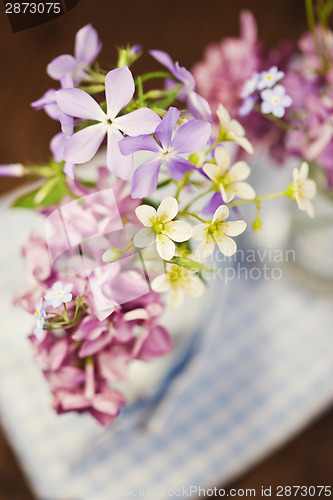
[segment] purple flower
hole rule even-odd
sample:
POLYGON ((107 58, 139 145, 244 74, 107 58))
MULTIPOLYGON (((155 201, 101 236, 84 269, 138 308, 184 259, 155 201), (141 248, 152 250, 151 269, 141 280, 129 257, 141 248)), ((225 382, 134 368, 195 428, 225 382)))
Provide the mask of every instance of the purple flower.
POLYGON ((157 140, 149 135, 143 135, 136 138, 128 137, 122 140, 119 145, 121 151, 123 155, 131 155, 135 152, 141 150, 147 150, 155 153, 154 157, 146 161, 139 166, 134 173, 132 181, 131 194, 133 198, 140 198, 151 195, 155 190, 157 186, 159 171, 164 161, 170 175, 174 180, 179 181, 182 179, 185 172, 194 168, 194 165, 180 155, 184 153, 192 153, 203 148, 206 144, 210 136, 211 128, 210 123, 200 120, 192 120, 182 125, 177 131, 172 140, 172 133, 180 114, 177 108, 171 107, 156 129, 155 133, 157 140))
POLYGON ((62 281, 58 281, 51 287, 53 288, 45 293, 45 298, 48 304, 55 308, 59 307, 63 303, 69 303, 72 299, 72 294, 70 293, 74 285, 70 283, 63 285, 62 281))
POLYGON ((68 73, 72 76, 74 83, 78 83, 87 77, 86 66, 90 66, 100 52, 102 45, 98 38, 98 34, 90 23, 79 30, 76 35, 75 42, 74 56, 68 54, 60 55, 49 63, 47 67, 47 72, 50 77, 56 80, 61 80, 62 77, 68 73))
POLYGON ((291 106, 292 100, 290 96, 286 95, 285 88, 281 85, 277 85, 272 89, 267 89, 263 90, 260 94, 263 101, 261 104, 261 109, 262 113, 267 114, 271 113, 275 116, 279 118, 283 117, 285 113, 285 108, 291 106))
POLYGON ((56 99, 60 109, 67 115, 87 120, 93 120, 99 122, 75 133, 67 140, 64 157, 66 161, 74 163, 84 163, 90 160, 96 153, 106 135, 107 135, 107 166, 115 175, 123 179, 128 179, 132 168, 132 157, 126 158, 120 153, 118 143, 122 136, 121 131, 127 135, 134 136, 153 133, 160 122, 158 115, 148 108, 141 108, 122 116, 117 116, 122 109, 128 104, 134 93, 135 87, 132 74, 127 65, 108 72, 105 78, 105 88, 107 107, 107 113, 105 113, 96 101, 87 93, 79 89, 65 89, 57 92, 56 99))
POLYGON ((9 177, 21 177, 25 174, 25 169, 23 165, 18 163, 16 164, 6 164, 0 165, 0 176, 9 177))
POLYGON ((284 73, 283 71, 279 71, 277 67, 276 66, 272 66, 268 71, 264 71, 260 73, 259 78, 257 85, 258 90, 262 90, 267 88, 271 88, 279 81, 284 77, 284 73))
POLYGON ((211 121, 212 119, 211 109, 207 101, 201 96, 195 92, 195 80, 192 74, 185 68, 180 66, 178 62, 174 62, 166 52, 158 50, 151 50, 150 53, 155 59, 168 69, 173 76, 182 84, 182 89, 178 96, 178 99, 186 101, 189 111, 196 117, 211 121))

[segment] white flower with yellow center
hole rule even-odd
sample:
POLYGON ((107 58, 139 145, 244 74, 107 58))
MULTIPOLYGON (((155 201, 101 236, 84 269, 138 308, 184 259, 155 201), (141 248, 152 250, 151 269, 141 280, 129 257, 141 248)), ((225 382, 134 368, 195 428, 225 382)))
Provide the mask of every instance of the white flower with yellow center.
POLYGON ((50 305, 54 308, 58 307, 63 303, 67 303, 72 300, 72 296, 71 292, 74 284, 68 283, 64 285, 62 282, 58 281, 54 283, 51 290, 47 291, 45 295, 46 305, 50 305))
POLYGON ((215 211, 212 222, 197 225, 193 229, 193 239, 200 241, 200 243, 196 252, 199 258, 203 258, 207 257, 213 253, 215 244, 217 244, 221 252, 226 256, 231 256, 236 252, 237 248, 236 244, 230 236, 237 236, 244 232, 246 228, 246 222, 241 220, 237 221, 233 221, 225 222, 229 215, 229 210, 227 206, 222 205, 215 211))
POLYGON ((218 105, 217 115, 220 122, 220 128, 219 137, 221 142, 226 141, 230 141, 234 142, 240 146, 249 153, 252 154, 254 153, 253 147, 249 140, 245 138, 245 131, 241 124, 236 120, 231 118, 229 113, 225 107, 221 104, 218 105))
POLYGON ((178 212, 178 201, 173 197, 167 197, 162 201, 157 210, 150 206, 146 205, 142 205, 136 208, 136 214, 138 218, 145 227, 136 234, 134 238, 134 245, 139 248, 144 248, 156 242, 156 249, 163 260, 171 260, 175 253, 175 246, 174 242, 183 242, 189 240, 192 235, 192 229, 190 225, 183 221, 173 221, 178 212))
POLYGON ((314 180, 308 179, 309 167, 307 162, 303 162, 298 170, 296 167, 293 172, 293 182, 288 191, 286 192, 294 199, 295 199, 300 210, 305 211, 312 219, 315 214, 313 205, 311 201, 316 195, 317 188, 314 180))
POLYGON ((230 169, 230 156, 221 146, 215 149, 215 158, 216 164, 212 163, 206 163, 203 167, 203 169, 206 174, 213 182, 212 188, 216 191, 220 191, 224 202, 229 203, 237 196, 242 199, 252 200, 256 195, 255 191, 251 185, 243 181, 249 177, 251 170, 249 166, 246 162, 242 161, 236 162, 230 169))
POLYGON ((158 293, 168 292, 168 302, 171 308, 178 308, 182 303, 186 293, 193 297, 198 297, 202 295, 205 289, 204 284, 196 274, 185 268, 176 264, 167 264, 166 269, 166 273, 158 276, 152 281, 152 289, 158 293))

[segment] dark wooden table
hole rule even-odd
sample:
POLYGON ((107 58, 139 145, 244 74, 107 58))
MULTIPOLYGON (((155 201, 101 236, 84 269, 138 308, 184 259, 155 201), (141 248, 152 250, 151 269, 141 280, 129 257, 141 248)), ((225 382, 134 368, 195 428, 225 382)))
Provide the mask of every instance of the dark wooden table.
MULTIPOLYGON (((194 62, 202 57, 204 46, 208 43, 238 33, 238 14, 241 8, 248 8, 254 12, 258 20, 260 37, 270 46, 287 37, 296 40, 306 27, 302 0, 234 0, 230 2, 223 0, 159 0, 133 0, 126 2, 81 0, 75 8, 60 19, 26 31, 12 34, 3 10, 0 14, 0 59, 2 76, 0 80, 0 105, 2 124, 0 143, 0 163, 24 161, 40 162, 49 156, 48 141, 58 131, 57 124, 48 119, 43 112, 35 112, 29 107, 29 103, 41 96, 52 83, 43 70, 52 58, 62 53, 72 52, 74 33, 83 25, 90 22, 97 28, 103 41, 104 47, 100 58, 103 63, 113 63, 115 59, 114 46, 128 43, 142 43, 146 49, 157 48, 167 50, 185 66, 191 67, 194 62)), ((228 488, 255 488, 258 492, 262 486, 291 485, 331 485, 333 477, 333 410, 330 410, 291 442, 273 454, 240 478, 233 481, 228 488)), ((0 500, 29 500, 33 498, 18 464, 3 435, 0 430, 0 500)), ((0 180, 0 193, 17 185, 17 180, 0 180)), ((142 62, 141 70, 149 69, 147 60, 142 62)))

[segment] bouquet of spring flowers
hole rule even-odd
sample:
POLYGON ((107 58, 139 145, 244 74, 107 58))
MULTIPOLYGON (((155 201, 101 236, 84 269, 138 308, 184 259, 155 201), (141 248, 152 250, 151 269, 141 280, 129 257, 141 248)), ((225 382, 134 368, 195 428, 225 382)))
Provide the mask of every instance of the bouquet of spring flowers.
MULTIPOLYGON (((270 119, 275 127, 277 119, 284 132, 290 128, 290 121, 284 121, 284 113, 298 103, 281 84, 284 73, 275 67, 259 73, 255 72, 261 60, 255 39, 252 18, 245 14, 242 40, 234 43, 242 44, 247 63, 236 77, 238 85, 231 84, 229 92, 239 92, 236 100, 223 94, 214 104, 197 68, 199 87, 207 99, 198 93, 193 75, 163 51, 149 51, 153 72, 135 75, 130 68, 143 54, 140 45, 118 49, 118 60, 114 68, 101 68, 96 59, 101 49, 98 33, 89 24, 76 33, 74 54, 61 55, 47 65, 47 73, 57 83, 31 105, 59 122, 59 133, 50 141, 51 159, 42 165, 1 164, 0 174, 4 176, 29 176, 40 178, 37 188, 16 200, 13 206, 36 210, 45 217, 45 236, 34 232, 24 246, 23 253, 31 287, 16 294, 15 301, 35 317, 35 325, 30 337, 36 361, 43 371, 54 398, 54 407, 58 413, 72 411, 89 413, 104 426, 113 421, 126 401, 121 386, 128 381, 128 373, 133 361, 149 362, 173 350, 172 334, 160 322, 165 307, 176 308, 181 306, 186 294, 199 298, 205 291, 207 273, 215 272, 206 260, 215 250, 229 257, 236 252, 235 238, 247 229, 241 214, 242 206, 250 203, 257 207, 252 229, 259 232, 261 225, 260 211, 263 200, 285 196, 295 200, 299 208, 314 216, 312 201, 316 190, 315 181, 308 179, 308 164, 302 160, 283 192, 257 195, 249 180, 251 170, 247 160, 254 151, 246 131, 255 139, 256 121, 244 121, 245 129, 232 115, 240 106, 243 117, 253 108, 270 119), (145 90, 148 82, 160 82, 153 90, 145 90), (246 101, 235 106, 241 93, 246 101)), ((296 71, 305 71, 304 65, 296 71)))

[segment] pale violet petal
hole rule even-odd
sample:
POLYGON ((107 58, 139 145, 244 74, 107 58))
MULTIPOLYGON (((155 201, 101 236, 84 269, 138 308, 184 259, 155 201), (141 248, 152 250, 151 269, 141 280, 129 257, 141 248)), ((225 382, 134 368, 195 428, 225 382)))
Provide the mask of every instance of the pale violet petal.
POLYGON ((95 59, 99 53, 101 49, 102 45, 99 41, 97 32, 90 23, 80 29, 76 34, 75 41, 75 56, 77 60, 84 63, 89 66, 95 59))
POLYGON ((132 198, 142 198, 151 195, 156 189, 158 182, 159 171, 162 163, 162 160, 158 157, 146 161, 139 166, 135 171, 133 175, 131 189, 131 194, 132 198))
POLYGON ((97 124, 88 127, 77 132, 72 136, 68 138, 65 147, 64 156, 66 161, 80 164, 89 161, 94 156, 101 144, 106 134, 106 127, 102 124, 97 124))
POLYGON ((88 119, 106 122, 106 118, 105 114, 100 106, 91 96, 81 89, 74 88, 72 89, 64 89, 56 92, 55 97, 57 103, 61 111, 67 115, 84 119, 88 119))
POLYGON ((155 133, 162 146, 166 150, 168 150, 171 143, 172 136, 173 130, 180 115, 180 111, 174 107, 170 107, 168 111, 161 121, 156 129, 155 133))
POLYGON ((159 124, 161 120, 159 116, 153 111, 147 108, 141 108, 132 112, 116 118, 113 120, 113 124, 120 130, 126 134, 130 136, 138 136, 144 134, 149 134, 155 132, 156 128, 159 124))
POLYGON ((176 133, 171 143, 172 150, 179 154, 187 153, 191 153, 199 150, 203 148, 207 143, 211 133, 211 124, 205 121, 199 120, 191 120, 180 127, 176 133))
POLYGON ((107 105, 107 115, 112 121, 118 114, 129 102, 133 96, 135 88, 133 77, 131 72, 127 66, 123 66, 123 67, 112 70, 105 76, 105 90, 107 105))
POLYGON ((76 68, 77 64, 77 60, 73 56, 68 54, 64 54, 57 57, 50 62, 47 66, 46 73, 52 78, 60 81, 62 77, 66 74, 71 72, 72 70, 76 68))
POLYGON ((151 135, 140 135, 136 137, 126 137, 119 141, 119 146, 120 150, 123 155, 127 155, 135 153, 135 152, 143 150, 155 152, 160 152, 161 148, 155 140, 151 135))
POLYGON ((116 127, 109 126, 107 132, 107 166, 111 172, 115 174, 118 177, 124 180, 128 179, 131 173, 133 166, 133 159, 132 155, 126 156, 122 155, 119 148, 119 142, 123 137, 120 131, 115 128, 116 127))

